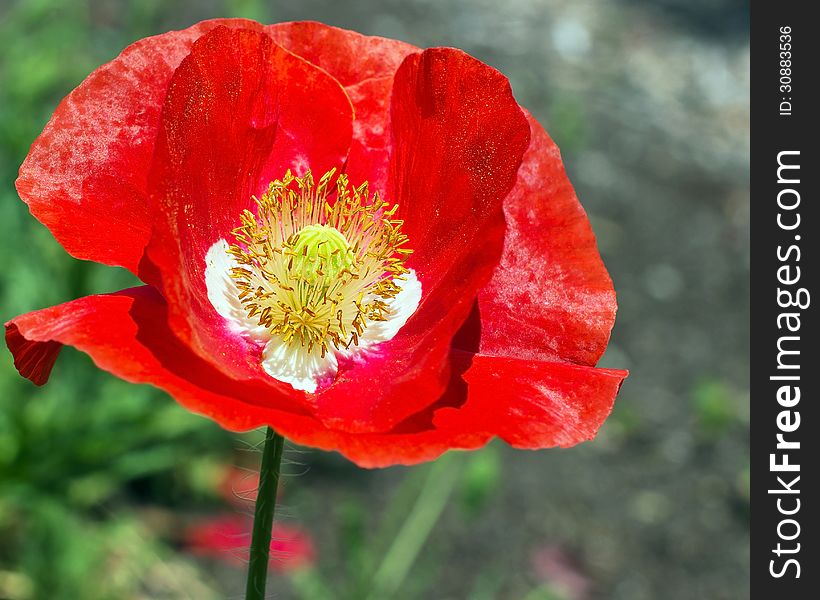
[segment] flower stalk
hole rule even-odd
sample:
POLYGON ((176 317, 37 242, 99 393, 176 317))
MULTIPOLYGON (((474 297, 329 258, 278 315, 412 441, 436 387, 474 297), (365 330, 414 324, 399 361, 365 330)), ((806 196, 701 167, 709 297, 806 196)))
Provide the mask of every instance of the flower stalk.
POLYGON ((272 530, 284 443, 284 438, 275 432, 271 427, 267 427, 260 471, 259 487, 255 506, 245 599, 250 600, 263 600, 265 596, 272 530))

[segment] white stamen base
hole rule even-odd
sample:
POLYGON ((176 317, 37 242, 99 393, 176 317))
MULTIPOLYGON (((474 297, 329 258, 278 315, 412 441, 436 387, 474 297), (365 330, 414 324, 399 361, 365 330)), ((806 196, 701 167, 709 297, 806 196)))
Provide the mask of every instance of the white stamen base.
POLYGON ((262 366, 265 372, 273 378, 291 385, 295 389, 315 394, 321 383, 332 380, 338 370, 338 357, 356 358, 380 343, 392 339, 415 311, 421 300, 421 284, 412 269, 397 283, 402 290, 388 302, 389 310, 384 313, 387 320, 369 323, 358 339, 358 344, 342 350, 333 348, 322 357, 320 349, 314 347, 309 354, 307 348, 295 343, 286 344, 279 335, 275 335, 255 320, 250 318, 238 298, 240 293, 231 275, 231 269, 237 266, 235 259, 227 251, 230 245, 222 238, 212 245, 206 255, 205 281, 208 297, 216 312, 224 318, 230 331, 264 347, 262 354, 262 366))

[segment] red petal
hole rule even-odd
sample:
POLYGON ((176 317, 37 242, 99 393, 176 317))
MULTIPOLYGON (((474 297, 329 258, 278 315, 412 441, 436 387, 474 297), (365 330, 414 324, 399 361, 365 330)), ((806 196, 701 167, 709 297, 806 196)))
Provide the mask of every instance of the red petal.
POLYGON ((390 121, 390 101, 394 81, 392 76, 364 80, 358 85, 345 88, 353 104, 357 115, 354 121, 354 136, 345 170, 353 182, 368 181, 371 191, 382 193, 386 190, 389 176, 389 166, 391 134, 390 121))
POLYGON ((417 47, 397 40, 375 36, 367 36, 357 32, 334 27, 311 21, 272 24, 264 28, 274 41, 294 53, 325 70, 347 88, 355 86, 368 79, 392 77, 406 56, 419 50, 417 47))
POLYGON ((200 38, 175 73, 167 97, 150 179, 153 201, 158 202, 156 229, 147 254, 160 271, 163 292, 170 304, 173 328, 203 356, 216 361, 229 373, 244 378, 270 378, 260 370, 259 349, 227 331, 226 323, 214 310, 207 297, 204 272, 206 251, 219 239, 231 239, 231 230, 238 226, 242 209, 253 208, 252 195, 262 195, 271 180, 282 177, 289 167, 300 175, 310 167, 317 176, 343 163, 351 140, 352 115, 350 102, 336 80, 309 63, 274 44, 266 34, 249 30, 218 28, 200 38))
POLYGON ((491 280, 479 293, 479 308, 481 317, 480 352, 484 354, 594 365, 605 350, 614 321, 617 305, 611 280, 597 250, 594 234, 564 170, 558 148, 539 124, 531 116, 532 139, 518 174, 518 181, 505 202, 507 229, 502 259, 491 280))
POLYGON ((16 185, 21 198, 28 204, 33 215, 45 225, 69 253, 78 258, 125 267, 135 273, 150 235, 151 225, 147 202, 146 179, 154 147, 163 101, 173 72, 199 36, 222 23, 232 26, 249 25, 248 21, 224 20, 202 22, 190 28, 140 40, 127 48, 113 61, 98 68, 60 103, 21 167, 16 185))
POLYGON ((408 57, 395 77, 392 106, 393 151, 391 157, 391 178, 388 197, 400 205, 399 217, 405 219, 404 229, 415 251, 409 263, 422 279, 427 293, 443 282, 452 296, 460 286, 473 281, 475 275, 459 270, 469 262, 469 271, 480 271, 492 261, 473 261, 478 254, 497 255, 500 251, 495 238, 504 231, 502 201, 514 184, 523 154, 529 143, 529 124, 513 97, 507 80, 502 74, 459 50, 438 48, 408 57))
POLYGON ((454 371, 448 391, 436 404, 398 425, 391 433, 354 435, 339 438, 339 451, 361 467, 383 467, 398 464, 410 465, 434 459, 449 449, 476 450, 496 435, 516 448, 529 449, 570 446, 593 438, 612 409, 615 397, 627 372, 565 364, 493 357, 453 351, 454 371))
MULTIPOLYGON (((174 336, 168 325, 167 305, 158 292, 148 285, 111 294, 85 297, 60 305, 21 315, 6 324, 6 339, 18 365, 26 354, 40 352, 45 355, 58 345, 70 345, 90 355, 98 367, 132 383, 149 383, 166 390, 189 410, 209 416, 227 428, 237 430, 251 429, 265 423, 276 423, 283 433, 295 427, 297 433, 315 429, 314 420, 308 416, 306 407, 291 400, 284 390, 287 386, 269 379, 272 385, 236 382, 226 377, 212 365, 197 356, 174 336)), ((48 375, 41 371, 35 373, 43 384, 48 375)), ((21 370, 21 374, 30 378, 30 373, 21 370)))
POLYGON ((468 387, 466 402, 461 408, 442 408, 434 417, 435 426, 444 429, 469 429, 488 430, 516 448, 537 449, 556 446, 567 447, 593 438, 611 411, 622 382, 628 373, 623 371, 524 359, 476 355, 453 351, 455 370, 464 370, 462 377, 468 387))
POLYGON ((396 40, 371 36, 314 22, 295 22, 270 25, 264 29, 277 43, 325 70, 341 83, 353 103, 355 115, 352 145, 345 170, 355 185, 367 180, 372 190, 386 191, 390 142, 390 100, 394 75, 406 56, 419 51, 418 47, 396 40))
MULTIPOLYGON (((389 464, 390 451, 396 454, 396 463, 406 459, 407 449, 383 450, 384 436, 357 437, 330 431, 308 414, 306 407, 293 402, 279 390, 281 386, 231 380, 215 367, 195 354, 178 340, 168 326, 167 303, 150 285, 107 295, 91 296, 17 317, 6 324, 7 340, 18 364, 19 352, 46 353, 66 343, 89 355, 98 367, 132 383, 148 383, 166 391, 190 411, 210 417, 229 430, 247 430, 268 424, 294 442, 329 450, 349 451, 354 460, 364 465, 389 464)), ((410 454, 417 461, 428 459, 446 450, 447 446, 424 446, 425 435, 418 438, 420 446, 410 454)), ((40 373, 42 384, 48 373, 40 373)))
POLYGON ((407 264, 421 280, 423 297, 417 311, 393 339, 378 346, 379 359, 340 374, 333 386, 316 396, 317 416, 330 428, 353 432, 385 431, 436 400, 447 384, 447 359, 451 338, 468 314, 478 289, 489 277, 501 251, 504 228, 502 202, 515 180, 515 174, 529 139, 529 127, 510 90, 507 80, 492 68, 455 49, 433 49, 407 58, 395 76, 392 105, 391 199, 397 202, 414 252, 407 264))
POLYGON ((44 385, 47 381, 54 365, 62 348, 62 344, 51 341, 42 343, 30 341, 21 335, 16 324, 12 321, 6 324, 6 331, 5 335, 6 343, 14 358, 14 364, 20 374, 39 386, 44 385))
POLYGON ((93 296, 23 315, 6 324, 7 337, 18 341, 9 345, 16 358, 20 348, 36 352, 39 347, 68 344, 90 355, 99 367, 133 383, 149 383, 167 391, 189 410, 210 417, 229 429, 246 430, 268 423, 292 441, 329 450, 337 450, 361 466, 372 467, 417 463, 433 459, 450 448, 476 449, 496 434, 517 447, 532 448, 573 444, 592 437, 609 412, 625 372, 561 364, 479 356, 453 351, 454 370, 447 394, 433 406, 399 424, 390 433, 357 435, 331 431, 308 415, 307 408, 278 393, 276 387, 231 380, 176 339, 167 324, 167 306, 158 292, 147 286, 102 296, 93 296))

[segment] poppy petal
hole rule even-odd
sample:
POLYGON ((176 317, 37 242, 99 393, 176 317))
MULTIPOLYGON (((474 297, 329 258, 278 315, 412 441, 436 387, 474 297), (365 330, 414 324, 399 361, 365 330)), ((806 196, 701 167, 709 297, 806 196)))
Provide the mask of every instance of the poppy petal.
POLYGON ((398 464, 410 465, 434 459, 449 449, 473 450, 481 447, 494 437, 499 437, 514 447, 524 449, 539 449, 556 446, 567 447, 593 438, 612 409, 615 397, 627 372, 567 364, 494 357, 453 351, 454 372, 448 392, 433 406, 399 425, 391 433, 344 436, 338 440, 339 451, 361 467, 381 467, 398 464))
POLYGON ((273 423, 285 433, 295 427, 296 434, 316 428, 316 421, 308 416, 308 407, 292 401, 285 391, 288 386, 272 381, 270 385, 231 380, 177 339, 168 326, 167 304, 160 294, 149 285, 109 294, 84 297, 64 304, 21 315, 6 323, 6 340, 21 374, 38 383, 43 383, 49 374, 41 369, 25 369, 25 355, 38 354, 56 357, 54 350, 64 345, 72 346, 89 355, 98 367, 132 383, 148 383, 164 389, 191 411, 211 417, 225 427, 234 430, 248 430, 266 423, 273 423))
POLYGON ((6 324, 6 344, 13 356, 15 366, 21 375, 39 386, 44 385, 47 381, 54 365, 62 348, 62 344, 53 341, 41 342, 32 342, 21 334, 16 324, 12 321, 6 324))
MULTIPOLYGON (((149 285, 111 294, 85 297, 60 305, 21 315, 6 323, 6 340, 19 368, 21 354, 48 355, 56 359, 56 350, 67 344, 89 355, 98 367, 132 383, 147 383, 165 390, 188 410, 211 418, 227 429, 242 431, 268 424, 293 442, 330 450, 340 450, 364 465, 375 466, 367 457, 367 449, 376 450, 377 463, 386 465, 389 455, 377 450, 384 442, 390 447, 390 438, 370 436, 359 439, 353 435, 328 430, 309 414, 309 408, 292 402, 288 395, 280 393, 284 384, 263 385, 258 382, 243 382, 232 380, 177 339, 168 324, 168 306, 160 294, 149 285)), ((449 437, 433 432, 438 444, 427 450, 419 448, 414 455, 409 448, 409 441, 399 440, 399 447, 392 450, 398 461, 411 460, 446 450, 449 437)), ((35 370, 36 383, 43 383, 49 373, 35 370)), ((21 374, 31 379, 32 372, 20 368, 21 374)), ((421 442, 432 434, 424 434, 417 439, 421 442)))
POLYGON ((488 430, 516 448, 536 449, 556 446, 567 447, 592 439, 611 411, 618 391, 628 371, 605 369, 563 363, 465 353, 453 351, 454 370, 463 371, 462 379, 468 385, 465 405, 458 408, 444 408, 436 413, 434 419, 436 426, 443 429, 474 428, 488 430))
POLYGON ((249 21, 223 20, 203 22, 189 28, 139 40, 127 48, 114 60, 98 68, 59 104, 51 119, 33 145, 21 168, 16 184, 19 194, 34 216, 46 226, 69 254, 77 258, 124 267, 135 273, 150 235, 151 223, 147 200, 146 181, 168 84, 177 66, 188 53, 194 41, 204 33, 222 23, 232 27, 249 25, 249 21))
POLYGON ((198 39, 175 73, 167 95, 149 183, 158 221, 146 253, 159 272, 160 280, 150 282, 161 288, 170 305, 173 329, 203 357, 219 361, 219 366, 234 377, 270 379, 261 369, 259 346, 233 333, 209 301, 205 274, 207 253, 220 239, 232 240, 231 231, 239 225, 242 209, 253 209, 253 195, 261 196, 272 180, 282 177, 288 168, 300 175, 309 168, 318 174, 343 164, 349 148, 352 126, 352 107, 339 83, 317 67, 276 45, 266 34, 252 30, 217 28, 198 39))
POLYGON ((613 285, 598 251, 595 238, 584 210, 578 200, 564 169, 558 148, 541 126, 529 115, 532 138, 518 174, 518 181, 504 203, 507 230, 502 258, 489 283, 483 287, 478 297, 480 317, 480 350, 482 354, 506 356, 545 361, 563 361, 593 366, 605 350, 614 322, 617 305, 613 285))
POLYGON ((449 449, 477 449, 497 435, 519 449, 571 445, 592 438, 611 409, 616 393, 627 372, 562 364, 493 357, 453 351, 454 370, 447 393, 434 405, 396 426, 391 432, 355 434, 329 430, 309 415, 310 408, 294 403, 274 386, 231 380, 180 342, 168 328, 166 301, 151 287, 145 286, 107 295, 91 296, 17 317, 6 324, 7 342, 17 361, 21 353, 51 353, 66 343, 90 355, 98 367, 132 383, 149 383, 166 391, 190 411, 210 417, 231 430, 246 430, 268 424, 294 442, 329 450, 336 450, 362 467, 381 467, 396 464, 413 464, 431 460, 449 449), (515 386, 499 383, 515 381, 515 386))
POLYGON ((421 50, 414 46, 397 40, 366 35, 316 22, 288 22, 268 26, 264 29, 277 43, 328 72, 344 87, 354 106, 353 140, 345 170, 355 185, 368 180, 372 190, 386 190, 390 144, 390 101, 394 75, 405 57, 421 50))
POLYGON ((326 71, 336 79, 346 88, 355 86, 366 80, 393 76, 407 55, 420 51, 417 47, 401 41, 377 36, 369 36, 353 31, 327 25, 313 21, 278 23, 264 27, 265 32, 270 35, 275 42, 326 71))
POLYGON ((447 359, 451 338, 467 316, 479 288, 487 281, 496 265, 502 248, 504 229, 502 202, 514 183, 521 158, 529 142, 529 125, 513 97, 507 79, 495 70, 460 51, 451 49, 433 49, 407 57, 397 72, 393 86, 391 176, 388 197, 399 204, 399 215, 414 251, 407 263, 421 281, 422 299, 418 309, 393 339, 377 346, 378 358, 340 374, 334 385, 316 396, 317 416, 329 427, 358 433, 384 431, 435 401, 447 385, 447 359))

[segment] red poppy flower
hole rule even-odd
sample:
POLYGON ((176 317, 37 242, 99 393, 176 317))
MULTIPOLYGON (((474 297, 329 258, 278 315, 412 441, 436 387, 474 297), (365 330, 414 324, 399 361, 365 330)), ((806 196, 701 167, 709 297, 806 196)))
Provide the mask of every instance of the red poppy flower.
POLYGON ((558 150, 541 126, 516 104, 505 76, 456 49, 420 49, 398 41, 365 36, 315 23, 260 24, 242 20, 220 20, 138 41, 87 79, 61 103, 22 166, 16 188, 32 212, 74 257, 128 268, 147 285, 106 295, 91 296, 17 317, 6 324, 6 339, 21 375, 44 384, 63 344, 88 353, 99 367, 131 382, 150 383, 167 391, 186 407, 237 431, 268 424, 295 442, 338 451, 364 467, 428 461, 450 448, 475 449, 497 435, 519 449, 567 446, 592 438, 610 411, 625 372, 593 368, 606 346, 616 310, 615 295, 586 217, 563 170, 558 150))
MULTIPOLYGON (((250 517, 239 515, 227 515, 201 521, 187 528, 184 534, 184 542, 190 552, 200 556, 214 558, 238 566, 246 565, 253 521, 250 517)), ((273 526, 270 545, 269 567, 281 572, 287 572, 306 567, 314 563, 316 554, 312 537, 302 529, 277 522, 273 526)))

